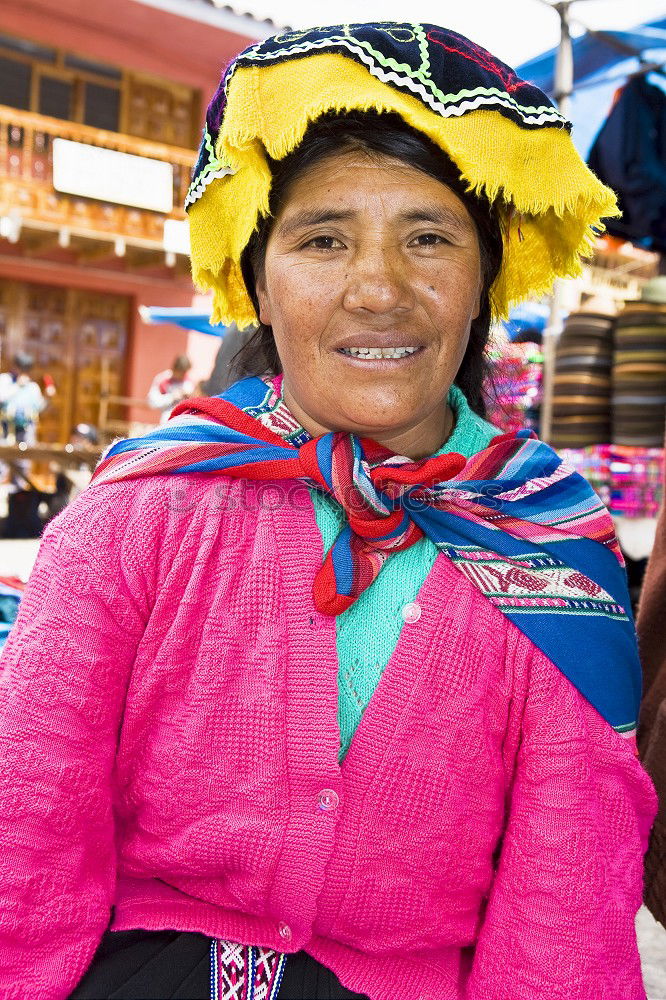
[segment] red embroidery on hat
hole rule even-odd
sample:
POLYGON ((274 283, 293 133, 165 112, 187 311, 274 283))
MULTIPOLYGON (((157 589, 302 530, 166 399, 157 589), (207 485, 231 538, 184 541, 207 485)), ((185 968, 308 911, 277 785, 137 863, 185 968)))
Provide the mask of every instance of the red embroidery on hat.
POLYGON ((428 40, 450 52, 460 56, 475 63, 483 69, 496 75, 501 79, 508 93, 512 93, 521 88, 529 85, 528 83, 519 79, 513 70, 495 58, 485 49, 461 37, 459 42, 466 46, 468 50, 448 45, 437 36, 436 29, 427 33, 428 40))

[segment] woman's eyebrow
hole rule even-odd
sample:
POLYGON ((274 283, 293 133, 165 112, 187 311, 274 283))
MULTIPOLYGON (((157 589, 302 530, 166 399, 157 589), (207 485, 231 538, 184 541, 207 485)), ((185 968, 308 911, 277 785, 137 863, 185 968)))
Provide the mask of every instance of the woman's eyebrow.
POLYGON ((473 232, 473 224, 469 217, 443 206, 430 206, 401 213, 400 217, 401 221, 412 223, 419 223, 424 222, 448 227, 464 233, 473 232))
POLYGON ((347 221, 354 216, 354 212, 350 210, 338 210, 337 209, 305 209, 298 212, 278 224, 278 228, 284 236, 300 229, 333 222, 347 221))
MULTIPOLYGON (((450 229, 465 234, 473 232, 473 224, 466 216, 444 206, 430 206, 402 212, 398 215, 399 222, 414 223, 427 223, 445 226, 450 229)), ((301 229, 325 224, 351 220, 358 214, 351 210, 344 210, 329 208, 319 209, 302 209, 278 224, 278 228, 282 235, 289 235, 301 229)))

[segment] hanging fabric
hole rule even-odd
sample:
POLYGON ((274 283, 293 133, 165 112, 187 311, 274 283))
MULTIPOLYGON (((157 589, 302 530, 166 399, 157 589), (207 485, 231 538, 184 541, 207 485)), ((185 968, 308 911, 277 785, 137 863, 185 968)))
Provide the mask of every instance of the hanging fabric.
POLYGON ((666 93, 650 83, 642 75, 630 79, 619 95, 610 114, 598 135, 590 152, 588 164, 596 175, 618 194, 618 202, 623 214, 620 219, 609 219, 606 226, 609 232, 653 250, 666 253, 666 93))

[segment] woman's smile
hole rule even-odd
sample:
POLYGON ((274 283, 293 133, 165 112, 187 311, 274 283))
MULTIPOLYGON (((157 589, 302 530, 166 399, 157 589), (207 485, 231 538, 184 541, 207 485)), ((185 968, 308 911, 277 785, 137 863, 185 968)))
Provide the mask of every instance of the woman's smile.
POLYGON ((415 355, 423 351, 421 346, 366 346, 362 347, 343 347, 337 349, 338 353, 351 362, 360 362, 366 367, 370 366, 374 367, 401 364, 418 360, 415 355))

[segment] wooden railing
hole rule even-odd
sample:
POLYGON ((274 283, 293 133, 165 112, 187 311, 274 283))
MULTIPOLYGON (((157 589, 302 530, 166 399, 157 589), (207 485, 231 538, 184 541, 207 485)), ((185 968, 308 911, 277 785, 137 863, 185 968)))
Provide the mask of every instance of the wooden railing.
POLYGON ((162 244, 164 218, 184 219, 183 204, 190 181, 191 169, 196 157, 195 151, 10 108, 0 104, 0 214, 18 212, 24 220, 44 224, 44 228, 66 228, 72 233, 87 236, 119 236, 148 247, 162 244), (173 196, 174 208, 168 216, 155 212, 62 194, 54 190, 52 182, 52 143, 56 136, 108 149, 168 162, 173 168, 173 196))

